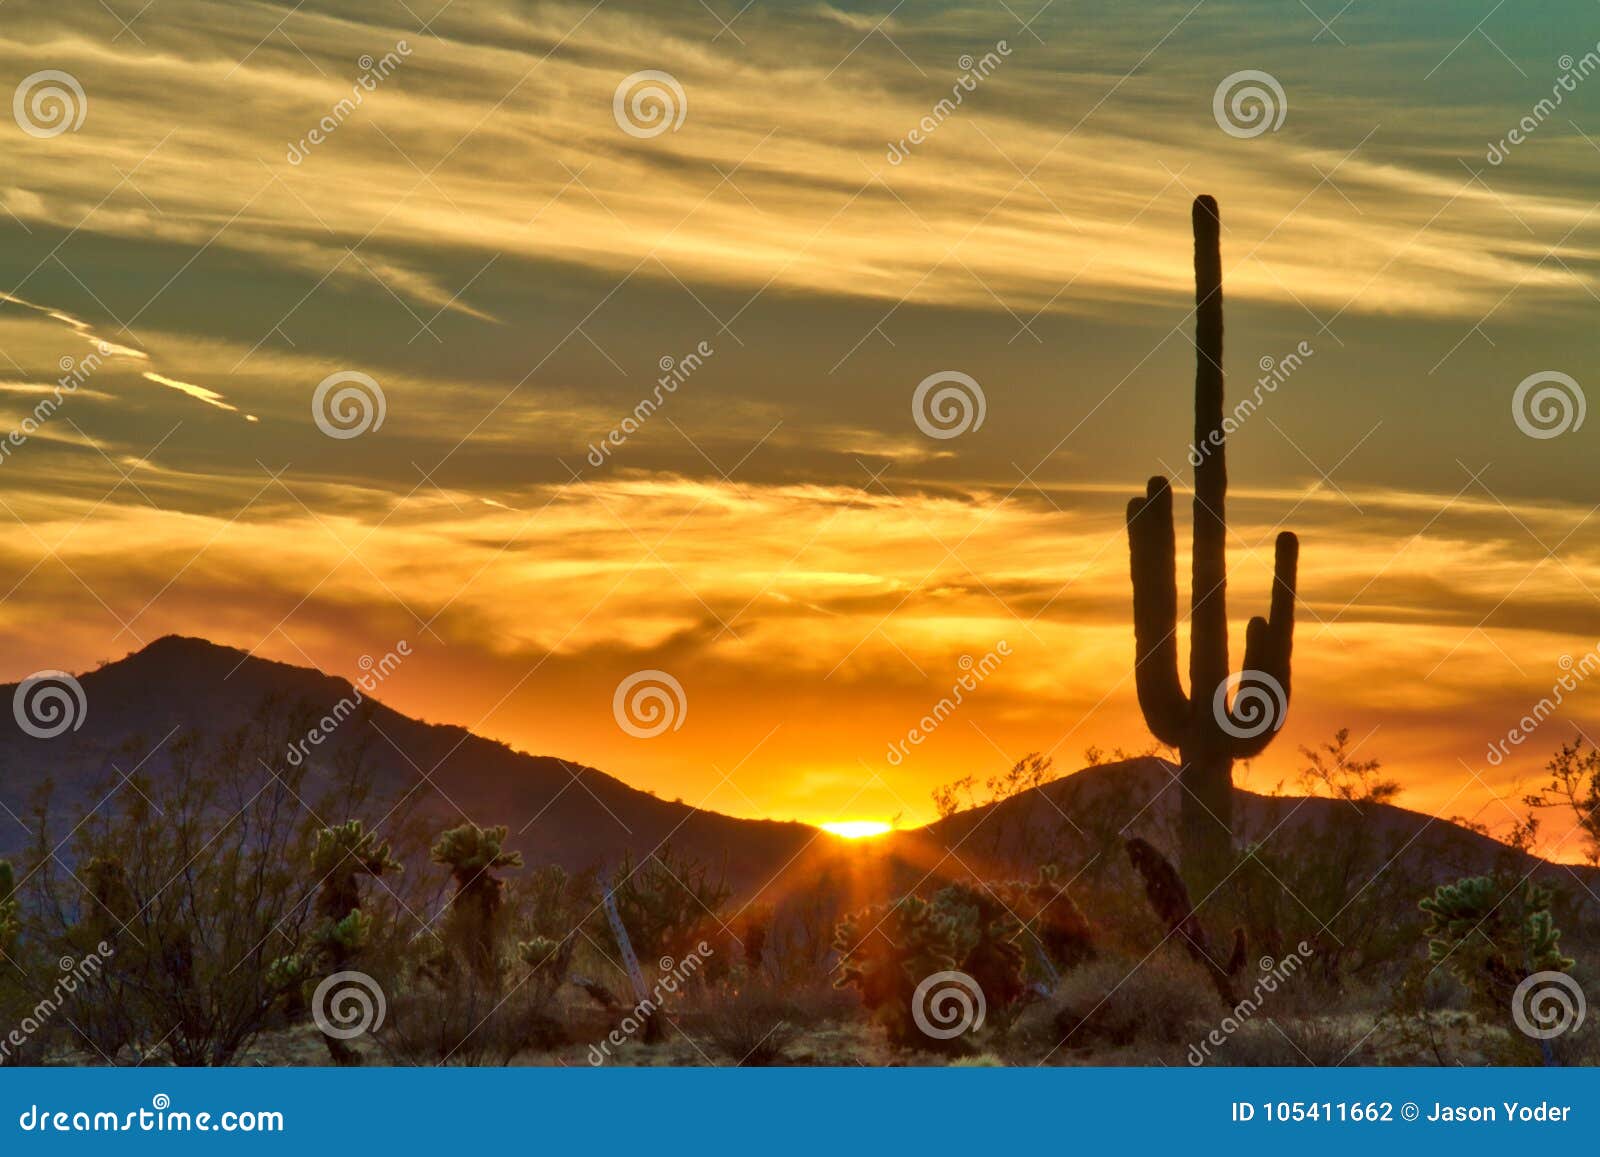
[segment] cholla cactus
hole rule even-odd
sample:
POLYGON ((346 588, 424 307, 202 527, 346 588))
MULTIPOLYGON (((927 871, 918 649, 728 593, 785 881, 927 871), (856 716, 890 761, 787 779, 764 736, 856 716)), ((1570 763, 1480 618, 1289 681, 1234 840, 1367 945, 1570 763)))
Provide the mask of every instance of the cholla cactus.
POLYGON ((572 936, 561 940, 535 935, 531 940, 517 942, 517 958, 530 969, 525 987, 533 994, 536 1005, 543 1007, 565 981, 576 943, 572 936))
POLYGON ((1028 992, 1030 974, 1047 989, 1063 970, 1095 955, 1091 928, 1067 892, 1060 870, 1045 867, 1036 880, 946 885, 928 901, 914 895, 846 917, 837 927, 832 945, 841 957, 835 986, 857 988, 865 1005, 897 1044, 915 1047, 964 1047, 956 1042, 937 1042, 916 1028, 911 1009, 917 986, 935 973, 954 970, 965 974, 982 992, 986 1017, 1006 1026, 1028 992))
POLYGON ((917 1028, 912 1017, 912 1002, 917 985, 932 974, 952 969, 955 965, 949 925, 930 903, 912 895, 888 905, 871 908, 846 917, 836 928, 833 946, 841 955, 835 986, 856 988, 864 1005, 884 1027, 895 1044, 912 1047, 931 1043, 917 1028))
POLYGON ((1024 926, 1024 939, 1032 939, 1036 942, 1053 968, 1066 970, 1096 956, 1093 930, 1068 891, 1070 879, 1064 869, 1056 865, 1044 865, 1039 870, 1037 880, 1030 882, 1011 882, 997 886, 1000 899, 1024 926))
POLYGON ((509 830, 504 826, 484 828, 470 822, 443 832, 431 850, 432 861, 448 866, 456 885, 448 925, 450 937, 479 978, 489 984, 499 981, 499 963, 496 949, 504 881, 490 873, 495 869, 522 866, 521 854, 501 850, 509 830))
MULTIPOLYGON (((400 872, 404 867, 392 857, 388 842, 379 842, 375 834, 366 832, 361 821, 352 819, 342 824, 319 830, 311 858, 312 872, 321 880, 317 902, 317 915, 336 930, 361 908, 359 881, 362 876, 380 877, 386 873, 400 872)), ((338 939, 348 940, 353 924, 338 939)), ((359 941, 349 947, 359 947, 359 941)))
POLYGON ((934 907, 946 927, 952 952, 959 970, 972 978, 983 992, 987 1014, 1009 1023, 1009 1012, 1026 991, 1024 950, 1019 942, 1023 929, 1004 902, 990 889, 950 885, 935 894, 934 907))
POLYGON ((1552 891, 1545 885, 1481 875, 1438 886, 1432 896, 1419 901, 1419 908, 1428 915, 1429 959, 1436 965, 1447 962, 1484 1007, 1506 1010, 1517 985, 1527 976, 1540 971, 1566 971, 1574 962, 1559 951, 1560 931, 1555 928, 1550 910, 1552 891))

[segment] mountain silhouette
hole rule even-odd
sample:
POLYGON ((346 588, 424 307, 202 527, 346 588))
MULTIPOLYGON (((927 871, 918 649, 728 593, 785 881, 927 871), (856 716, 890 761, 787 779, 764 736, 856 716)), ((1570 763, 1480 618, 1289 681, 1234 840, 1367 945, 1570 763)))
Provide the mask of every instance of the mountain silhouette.
MULTIPOLYGON (((658 798, 573 759, 524 753, 456 726, 421 722, 370 699, 309 756, 314 767, 360 745, 377 800, 407 798, 436 830, 470 820, 509 826, 508 846, 532 865, 557 863, 571 871, 612 868, 630 854, 636 862, 670 840, 673 848, 719 869, 743 899, 825 892, 841 905, 874 901, 908 887, 971 874, 1029 876, 1040 863, 1082 861, 1097 853, 1090 816, 1103 832, 1143 836, 1169 848, 1182 794, 1173 764, 1149 757, 1090 767, 1005 801, 956 813, 930 825, 849 844, 803 823, 742 819, 658 798)), ((167 636, 79 678, 88 707, 78 728, 45 740, 25 733, 13 711, 0 725, 0 856, 18 856, 29 842, 30 801, 48 778, 58 815, 73 823, 105 798, 106 787, 135 769, 151 778, 171 773, 169 748, 185 732, 218 739, 261 714, 263 703, 300 704, 318 716, 354 693, 349 681, 312 669, 267 660, 195 637, 167 636)), ((1600 872, 1540 863, 1455 823, 1392 805, 1362 804, 1364 826, 1426 877, 1442 881, 1489 868, 1506 855, 1540 872, 1574 874, 1589 887, 1600 885, 1600 872)), ((1240 833, 1285 852, 1320 837, 1353 804, 1319 797, 1269 796, 1238 790, 1235 803, 1240 833)), ((12 701, 19 685, 7 684, 0 693, 12 701)))

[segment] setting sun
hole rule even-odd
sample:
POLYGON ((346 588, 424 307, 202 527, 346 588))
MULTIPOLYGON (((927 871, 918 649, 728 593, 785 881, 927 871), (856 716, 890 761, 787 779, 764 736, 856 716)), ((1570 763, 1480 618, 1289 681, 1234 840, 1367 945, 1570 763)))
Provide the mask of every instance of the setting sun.
POLYGON ((839 821, 822 824, 820 827, 831 834, 846 839, 859 839, 879 836, 891 831, 891 825, 882 821, 856 820, 854 821, 839 821))

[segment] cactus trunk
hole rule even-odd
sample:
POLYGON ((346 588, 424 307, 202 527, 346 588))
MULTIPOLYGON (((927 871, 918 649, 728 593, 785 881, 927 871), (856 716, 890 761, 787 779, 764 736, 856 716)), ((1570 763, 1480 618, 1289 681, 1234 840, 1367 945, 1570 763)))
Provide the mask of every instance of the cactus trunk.
POLYGON ((1232 762, 1263 750, 1282 723, 1287 710, 1298 546, 1293 533, 1278 536, 1270 619, 1253 618, 1247 630, 1244 670, 1234 682, 1232 703, 1228 701, 1229 651, 1226 591, 1226 485, 1220 220, 1214 199, 1202 195, 1193 204, 1197 368, 1195 381, 1194 446, 1196 454, 1191 571, 1189 694, 1185 694, 1178 675, 1176 561, 1171 490, 1166 478, 1151 478, 1144 497, 1130 502, 1127 515, 1134 600, 1137 690, 1142 711, 1156 739, 1179 750, 1183 794, 1180 819, 1183 868, 1203 897, 1220 878, 1231 855, 1232 762))

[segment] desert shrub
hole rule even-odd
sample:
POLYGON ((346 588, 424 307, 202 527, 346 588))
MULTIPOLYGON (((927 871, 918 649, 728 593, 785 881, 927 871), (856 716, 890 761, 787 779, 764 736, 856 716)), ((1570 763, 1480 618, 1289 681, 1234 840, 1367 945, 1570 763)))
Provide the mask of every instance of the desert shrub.
POLYGON ((824 869, 811 888, 786 895, 776 904, 762 944, 762 969, 774 983, 791 989, 827 981, 834 954, 834 935, 839 918, 839 896, 846 894, 846 883, 831 867, 824 869))
POLYGON ((1260 1017, 1245 1024, 1229 1036, 1224 1044, 1215 1048, 1206 1063, 1213 1065, 1279 1067, 1333 1067, 1370 1061, 1362 1051, 1368 1037, 1367 1030, 1327 1017, 1260 1017))
POLYGON ((530 1048, 546 1047, 562 1040, 539 987, 516 983, 501 991, 468 972, 460 974, 453 983, 440 983, 435 976, 413 971, 389 990, 386 1019, 374 1037, 379 1047, 395 1062, 411 1064, 479 1066, 508 1064, 518 1053, 530 1048))
POLYGON ((1537 792, 1526 796, 1524 802, 1533 809, 1557 808, 1569 812, 1576 830, 1581 836, 1585 853, 1591 864, 1600 866, 1600 749, 1588 748, 1582 738, 1563 745, 1546 765, 1550 781, 1537 792))
MULTIPOLYGON (((636 865, 626 856, 610 883, 617 910, 636 954, 643 961, 666 957, 681 961, 703 940, 716 939, 723 933, 719 913, 732 891, 723 874, 696 859, 676 852, 669 843, 636 865)), ((716 979, 732 963, 727 952, 719 952, 707 959, 702 977, 716 979)), ((612 937, 609 927, 603 933, 605 940, 612 937)))
POLYGON ((985 1052, 954 1058, 950 1063, 952 1067, 979 1068, 1006 1067, 1006 1060, 993 1053, 985 1052))
POLYGON ((783 1063, 789 1047, 803 1031, 806 1013, 803 1007, 769 982, 746 974, 738 976, 700 1003, 695 1020, 698 1030, 725 1058, 740 1066, 763 1067, 783 1063))
POLYGON ((170 768, 160 776, 137 773, 108 782, 105 802, 61 840, 54 833, 48 798, 40 806, 33 858, 40 900, 36 916, 41 930, 64 954, 101 940, 114 947, 115 961, 102 975, 102 982, 76 994, 66 1014, 110 1057, 124 1045, 142 1059, 159 1051, 179 1065, 223 1065, 232 1062, 275 1018, 286 980, 274 962, 303 950, 312 917, 301 866, 309 861, 317 826, 305 767, 279 767, 291 739, 305 732, 303 715, 269 702, 251 723, 212 745, 184 736, 165 749, 170 768), (88 875, 87 888, 72 876, 71 863, 88 875))
POLYGON ((1341 729, 1319 748, 1300 748, 1306 762, 1298 777, 1305 794, 1340 801, 1344 806, 1328 809, 1307 838, 1250 841, 1226 889, 1209 903, 1246 928, 1251 949, 1279 959, 1302 941, 1315 945, 1308 972, 1322 987, 1339 992, 1353 981, 1393 979, 1412 952, 1422 920, 1414 914, 1414 897, 1424 885, 1417 857, 1404 857, 1404 834, 1374 824, 1374 810, 1392 803, 1402 788, 1385 774, 1378 758, 1359 758, 1348 729, 1341 729))
POLYGON ((1057 1046, 1068 1049, 1098 1045, 1173 1044, 1188 1041, 1207 1030, 1216 1010, 1216 995, 1205 973, 1173 949, 1162 949, 1143 960, 1117 955, 1105 955, 1071 972, 1062 981, 1053 998, 1050 1025, 1057 1046))
MULTIPOLYGON (((22 936, 21 906, 14 869, 9 862, 0 861, 0 1019, 8 1029, 24 1025, 28 1018, 32 1001, 30 980, 36 969, 32 967, 34 953, 26 952, 22 936)), ((0 1041, 0 1065, 37 1064, 43 1055, 43 1038, 33 1034, 19 1046, 8 1037, 0 1041)))

